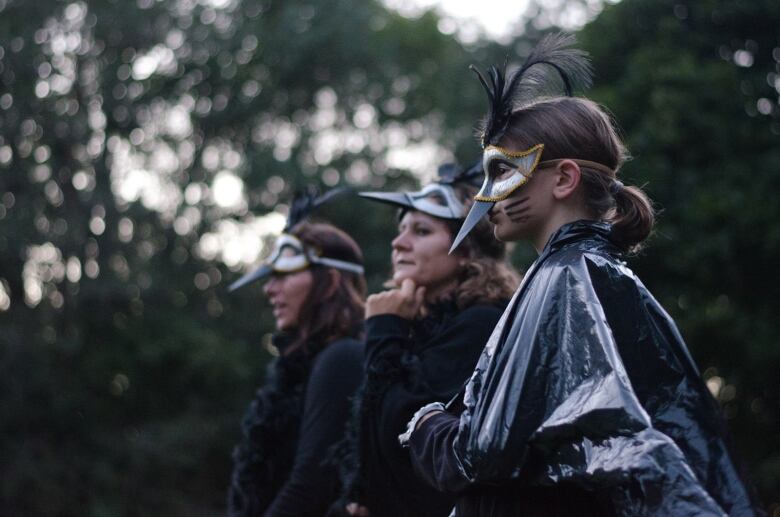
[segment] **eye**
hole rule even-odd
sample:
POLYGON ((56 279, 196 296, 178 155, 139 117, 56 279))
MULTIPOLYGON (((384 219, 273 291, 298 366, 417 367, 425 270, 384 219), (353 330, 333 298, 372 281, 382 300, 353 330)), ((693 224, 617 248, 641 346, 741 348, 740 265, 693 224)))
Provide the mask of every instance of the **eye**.
POLYGON ((432 233, 430 229, 424 226, 419 225, 415 225, 414 230, 415 235, 422 236, 426 236, 432 233))
POLYGON ((494 177, 496 181, 501 181, 509 178, 516 173, 516 168, 510 164, 506 163, 499 163, 494 169, 494 177))

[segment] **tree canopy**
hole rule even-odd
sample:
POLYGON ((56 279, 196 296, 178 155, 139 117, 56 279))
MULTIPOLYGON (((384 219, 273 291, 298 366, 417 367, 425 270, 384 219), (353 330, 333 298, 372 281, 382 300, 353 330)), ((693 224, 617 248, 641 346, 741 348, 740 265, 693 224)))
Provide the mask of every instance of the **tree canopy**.
MULTIPOLYGON (((535 5, 522 33, 503 46, 489 40, 461 43, 433 11, 408 19, 377 1, 175 0, 98 1, 0 0, 0 457, 3 465, 0 504, 9 515, 215 515, 223 512, 232 445, 237 441, 240 414, 263 377, 272 323, 258 287, 228 294, 225 286, 262 255, 292 192, 306 184, 379 189, 412 186, 434 174, 437 164, 454 159, 466 163, 480 156, 473 130, 486 105, 483 92, 467 66, 516 61, 542 33, 543 4, 535 5)), ((623 173, 646 188, 662 210, 655 238, 631 264, 678 322, 712 392, 720 399, 739 450, 766 504, 780 507, 780 452, 770 439, 780 431, 778 324, 772 316, 778 288, 771 272, 780 259, 780 209, 769 197, 780 184, 780 7, 777 2, 626 0, 605 8, 579 32, 580 44, 592 54, 597 75, 591 97, 607 105, 618 120, 634 157, 623 173)), ((392 212, 357 201, 326 206, 321 215, 349 231, 363 247, 371 288, 378 290, 387 273, 389 244, 396 223, 392 212)), ((513 258, 521 270, 533 258, 529 249, 518 247, 513 258)))

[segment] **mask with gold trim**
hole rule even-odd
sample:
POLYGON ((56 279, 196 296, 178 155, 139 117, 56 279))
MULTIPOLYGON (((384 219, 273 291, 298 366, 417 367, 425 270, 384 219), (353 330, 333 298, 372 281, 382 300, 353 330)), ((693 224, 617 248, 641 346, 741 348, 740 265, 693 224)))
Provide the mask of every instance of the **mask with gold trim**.
POLYGON ((243 286, 274 274, 288 274, 304 270, 315 264, 326 266, 357 274, 364 274, 363 265, 322 256, 320 251, 307 246, 297 237, 289 232, 293 227, 304 219, 315 209, 348 189, 333 189, 322 196, 317 196, 316 189, 310 189, 296 196, 289 210, 287 223, 284 231, 276 240, 272 251, 259 267, 243 276, 229 286, 228 290, 233 291, 243 286))

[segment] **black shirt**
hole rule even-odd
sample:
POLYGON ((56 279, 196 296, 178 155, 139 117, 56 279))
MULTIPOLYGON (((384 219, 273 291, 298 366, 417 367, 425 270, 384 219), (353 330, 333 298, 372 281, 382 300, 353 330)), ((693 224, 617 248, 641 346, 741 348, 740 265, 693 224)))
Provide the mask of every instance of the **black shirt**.
POLYGON ((296 353, 291 357, 282 356, 271 365, 269 379, 250 406, 244 421, 244 437, 234 453, 235 464, 229 496, 229 515, 239 516, 260 515, 271 517, 293 516, 297 517, 325 515, 338 494, 337 468, 326 461, 330 449, 342 436, 350 411, 350 399, 362 380, 363 344, 353 339, 346 338, 328 344, 311 359, 296 353))
POLYGON ((472 371, 482 349, 501 313, 502 307, 487 305, 475 305, 460 311, 452 304, 434 306, 430 315, 420 321, 410 321, 394 315, 377 315, 366 321, 366 378, 361 394, 354 447, 356 452, 351 472, 346 472, 347 495, 344 502, 355 501, 369 508, 372 517, 390 516, 395 517, 448 515, 454 503, 453 495, 439 492, 427 486, 415 476, 406 450, 399 445, 398 438, 412 415, 420 406, 433 401, 447 401, 460 390, 472 371))

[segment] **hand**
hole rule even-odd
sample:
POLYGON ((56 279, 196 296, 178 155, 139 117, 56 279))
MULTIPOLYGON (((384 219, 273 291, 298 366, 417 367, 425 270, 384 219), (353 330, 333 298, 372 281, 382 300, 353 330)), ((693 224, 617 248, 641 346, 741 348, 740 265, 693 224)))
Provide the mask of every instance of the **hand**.
POLYGON ((349 515, 359 517, 369 517, 370 513, 367 507, 361 505, 355 502, 351 502, 346 505, 346 510, 349 515))
POLYGON ((412 279, 407 278, 403 280, 400 288, 386 291, 369 296, 366 302, 366 318, 382 314, 393 314, 411 320, 415 318, 420 311, 423 305, 425 293, 425 287, 421 286, 417 287, 412 279))

